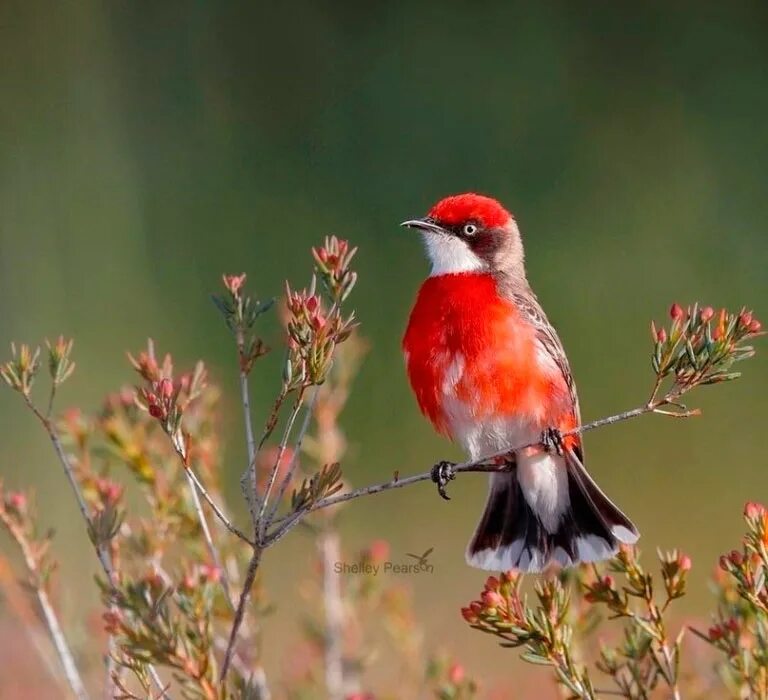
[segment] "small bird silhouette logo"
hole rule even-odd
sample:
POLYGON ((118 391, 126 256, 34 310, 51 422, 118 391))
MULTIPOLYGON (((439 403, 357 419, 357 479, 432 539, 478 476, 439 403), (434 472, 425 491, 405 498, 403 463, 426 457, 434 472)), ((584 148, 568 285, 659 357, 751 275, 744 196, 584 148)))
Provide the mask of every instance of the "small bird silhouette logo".
POLYGON ((411 553, 407 553, 405 555, 417 560, 417 566, 423 569, 430 567, 428 560, 429 555, 434 551, 434 547, 430 547, 421 555, 411 553))

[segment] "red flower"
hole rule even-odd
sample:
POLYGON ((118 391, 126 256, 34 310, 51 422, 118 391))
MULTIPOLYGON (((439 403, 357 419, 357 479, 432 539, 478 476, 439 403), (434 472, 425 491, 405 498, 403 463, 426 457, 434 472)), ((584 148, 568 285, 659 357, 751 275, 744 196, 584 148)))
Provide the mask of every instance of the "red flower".
POLYGON ((681 306, 677 303, 673 303, 670 309, 669 313, 672 320, 676 321, 680 320, 684 317, 685 313, 681 306))
POLYGON ((246 280, 246 274, 245 273, 238 275, 223 275, 222 279, 225 287, 234 296, 238 296, 246 280))
POLYGON ((749 502, 745 504, 744 512, 744 516, 749 519, 755 519, 761 517, 765 515, 766 511, 765 507, 761 504, 756 502, 749 502))

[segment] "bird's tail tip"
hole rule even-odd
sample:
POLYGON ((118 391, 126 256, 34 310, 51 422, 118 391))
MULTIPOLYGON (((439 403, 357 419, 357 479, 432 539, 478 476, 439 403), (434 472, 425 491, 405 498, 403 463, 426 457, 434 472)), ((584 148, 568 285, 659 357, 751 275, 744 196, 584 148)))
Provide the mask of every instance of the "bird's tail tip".
POLYGON ((524 572, 537 573, 554 566, 565 568, 581 563, 602 561, 614 557, 622 544, 631 545, 637 542, 639 534, 632 522, 605 496, 581 465, 568 464, 569 504, 555 532, 549 532, 527 504, 515 474, 503 479, 494 478, 484 513, 466 552, 466 559, 469 566, 492 571, 514 570, 524 572))

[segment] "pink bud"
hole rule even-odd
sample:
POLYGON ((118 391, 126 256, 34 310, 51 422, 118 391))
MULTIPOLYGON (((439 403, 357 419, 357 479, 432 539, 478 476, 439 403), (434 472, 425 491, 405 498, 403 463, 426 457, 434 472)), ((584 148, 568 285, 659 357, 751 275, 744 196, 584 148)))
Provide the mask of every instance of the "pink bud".
POLYGON ((170 398, 173 393, 173 384, 171 380, 167 378, 163 378, 160 382, 159 388, 159 392, 162 397, 166 398, 170 398))
POLYGON ((749 519, 755 519, 761 517, 766 513, 766 509, 762 504, 755 502, 749 502, 745 504, 744 512, 744 516, 749 519))
POLYGON ((751 333, 760 333, 762 326, 760 320, 755 319, 750 322, 748 328, 751 333))
POLYGON ((218 583, 221 578, 221 569, 213 565, 207 564, 202 564, 200 567, 200 575, 203 580, 209 583, 218 583))
POLYGON ((702 322, 707 322, 711 320, 714 316, 714 310, 711 306, 707 306, 702 308, 700 313, 700 317, 702 322))
POLYGON ((19 513, 23 513, 27 506, 27 498, 25 494, 21 492, 9 492, 6 498, 7 504, 8 506, 19 513))
POLYGON ((741 324, 745 327, 749 327, 753 319, 753 315, 751 311, 744 310, 739 316, 739 320, 741 324))
POLYGON ((739 631, 739 626, 737 620, 734 618, 729 618, 725 623, 725 628, 729 631, 735 633, 739 631))
POLYGON ((481 598, 484 605, 489 608, 497 608, 502 602, 502 598, 497 592, 493 591, 486 591, 481 594, 481 598))
POLYGON ((673 303, 670 309, 669 314, 672 320, 678 321, 684 317, 684 312, 681 306, 677 303, 673 303))
POLYGON ((743 555, 736 550, 732 550, 728 556, 728 560, 732 565, 740 566, 743 562, 743 555))
POLYGON ((162 409, 158 404, 153 403, 149 405, 148 410, 149 414, 154 418, 158 419, 162 417, 163 413, 162 409))
POLYGON ((659 343, 665 343, 667 339, 667 334, 665 329, 664 328, 660 328, 657 333, 656 338, 659 343))
POLYGON ((240 275, 223 275, 223 281, 225 288, 233 294, 233 296, 237 296, 245 283, 246 278, 246 274, 244 273, 240 275))
POLYGON ((614 578, 609 575, 607 575, 603 578, 602 583, 605 589, 612 589, 614 585, 614 578))
POLYGON ((708 631, 708 636, 711 641, 716 641, 722 638, 723 634, 722 630, 720 626, 711 626, 708 631))
POLYGON ((453 663, 450 667, 448 671, 448 676, 449 682, 455 685, 461 684, 465 676, 465 672, 463 666, 457 663, 453 663))
POLYGON ((692 562, 689 556, 682 553, 678 558, 678 566, 680 570, 686 572, 691 570, 692 566, 692 562))
POLYGON ((318 301, 317 297, 313 295, 307 298, 305 304, 307 310, 311 313, 315 311, 318 307, 318 301))
POLYGON ((477 621, 477 617, 471 608, 465 607, 461 609, 461 614, 464 619, 469 623, 473 623, 477 621))
POLYGON ((485 584, 485 590, 492 591, 498 591, 500 584, 498 579, 493 576, 489 576, 485 584))

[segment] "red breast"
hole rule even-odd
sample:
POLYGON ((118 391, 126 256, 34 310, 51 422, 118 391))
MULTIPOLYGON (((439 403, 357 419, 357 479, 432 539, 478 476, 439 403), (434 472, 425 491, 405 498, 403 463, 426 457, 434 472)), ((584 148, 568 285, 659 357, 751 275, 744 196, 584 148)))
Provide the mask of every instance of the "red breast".
POLYGON ((568 391, 561 374, 542 359, 535 328, 521 316, 514 304, 499 294, 493 276, 485 273, 463 273, 432 276, 423 283, 412 311, 403 341, 409 379, 421 409, 439 431, 450 436, 451 432, 445 399, 462 401, 477 419, 497 415, 517 416, 543 426, 561 423, 569 406, 568 391))

